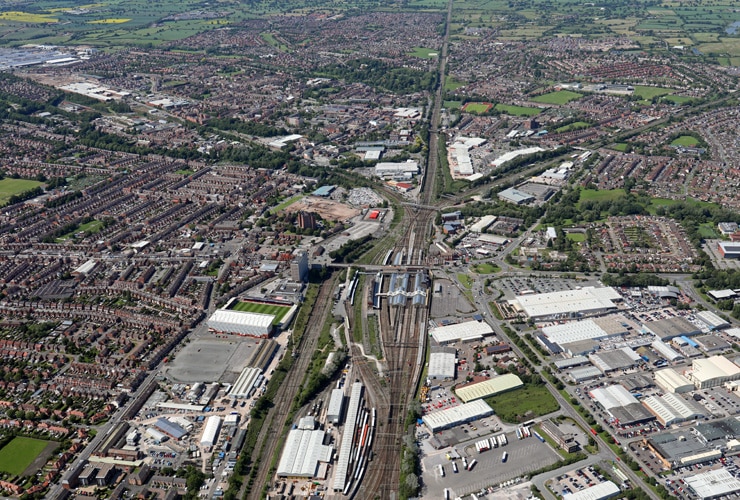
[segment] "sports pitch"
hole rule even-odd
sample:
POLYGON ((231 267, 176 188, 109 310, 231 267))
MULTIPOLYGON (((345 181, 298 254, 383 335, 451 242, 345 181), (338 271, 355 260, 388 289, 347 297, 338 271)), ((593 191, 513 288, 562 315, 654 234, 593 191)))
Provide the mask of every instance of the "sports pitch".
POLYGON ((288 306, 262 303, 239 301, 234 304, 230 309, 237 311, 273 315, 275 316, 274 324, 278 324, 291 308, 288 306))
POLYGON ((49 443, 49 441, 17 436, 0 450, 0 471, 6 472, 12 475, 18 475, 24 472, 29 465, 42 453, 49 443))

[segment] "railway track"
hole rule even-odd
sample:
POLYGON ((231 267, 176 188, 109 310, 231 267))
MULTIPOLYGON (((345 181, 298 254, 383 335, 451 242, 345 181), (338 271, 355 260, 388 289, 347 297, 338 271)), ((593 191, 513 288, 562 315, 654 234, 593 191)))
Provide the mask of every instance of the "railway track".
POLYGON ((272 479, 268 476, 277 449, 283 442, 283 434, 292 403, 299 391, 312 359, 311 354, 316 350, 319 336, 325 319, 332 305, 332 291, 336 281, 328 278, 321 286, 313 310, 302 338, 299 345, 295 347, 296 352, 303 353, 297 358, 272 402, 272 406, 261 430, 253 454, 252 466, 258 468, 253 488, 245 498, 247 479, 237 497, 257 500, 262 498, 262 487, 272 479))

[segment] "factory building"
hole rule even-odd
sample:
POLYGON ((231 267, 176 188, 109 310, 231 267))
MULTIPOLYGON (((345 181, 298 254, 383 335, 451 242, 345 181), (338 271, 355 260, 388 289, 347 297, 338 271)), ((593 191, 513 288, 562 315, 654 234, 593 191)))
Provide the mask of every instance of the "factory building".
POLYGON ((333 451, 333 447, 323 444, 325 439, 325 430, 315 430, 315 420, 311 417, 302 418, 297 426, 289 432, 277 470, 277 477, 294 478, 316 478, 319 473, 320 463, 330 463, 333 451))
POLYGON ((611 287, 595 288, 591 286, 576 290, 569 290, 538 294, 520 295, 510 302, 514 308, 525 313, 529 318, 536 321, 550 319, 564 319, 583 316, 603 314, 617 309, 615 302, 623 300, 621 295, 611 287))
POLYGON ((494 332, 490 325, 484 321, 476 321, 474 320, 461 323, 431 328, 430 333, 434 339, 438 344, 443 346, 460 341, 465 342, 476 341, 480 341, 486 336, 492 335, 494 332))
POLYGON ((720 330, 729 327, 730 323, 711 311, 701 311, 696 313, 696 317, 704 323, 711 330, 720 330))
POLYGON ((599 388, 595 389, 590 392, 591 397, 610 415, 621 425, 630 425, 650 421, 656 418, 642 406, 634 396, 630 393, 621 385, 613 385, 603 388, 599 388))
POLYGON ((703 500, 710 500, 727 496, 740 491, 740 480, 732 475, 728 470, 721 468, 690 476, 684 479, 687 486, 694 492, 698 499, 703 500))
POLYGON ((342 423, 343 412, 344 408, 344 390, 337 388, 332 391, 326 417, 328 422, 337 425, 342 423))
POLYGON ((454 379, 456 370, 455 368, 456 362, 456 348, 432 347, 430 356, 429 367, 427 377, 431 379, 454 379))
POLYGON ((563 495, 563 500, 607 500, 619 496, 621 492, 620 488, 616 484, 611 481, 605 481, 579 491, 577 491, 563 495))
POLYGON ((666 368, 661 370, 654 372, 656 385, 668 393, 685 393, 694 390, 694 386, 691 381, 672 368, 666 368))
POLYGON ((432 412, 422 417, 424 424, 434 433, 465 423, 470 422, 492 415, 493 411, 489 405, 483 400, 477 400, 444 410, 432 412))
POLYGON ((200 445, 202 449, 211 449, 217 441, 217 437, 221 427, 221 417, 214 415, 212 415, 207 418, 202 437, 201 436, 200 445))
POLYGON ((343 491, 347 483, 348 478, 347 475, 352 452, 357 419, 362 405, 363 399, 364 385, 359 382, 355 382, 352 386, 346 419, 346 424, 343 434, 336 466, 333 486, 335 491, 343 491))
POLYGON ((383 179, 409 179, 418 174, 419 172, 419 167, 418 162, 410 160, 411 161, 397 163, 395 162, 380 162, 375 165, 375 175, 383 179))
POLYGON ((690 420, 703 417, 704 413, 701 407, 691 401, 686 400, 672 393, 667 393, 662 396, 650 396, 645 398, 642 402, 645 407, 651 412, 664 427, 690 420))
POLYGON ((249 366, 244 368, 234 384, 230 389, 229 396, 235 398, 249 398, 256 387, 258 379, 261 375, 262 371, 258 368, 250 367, 249 366))
POLYGON ((516 375, 510 373, 501 375, 495 377, 481 382, 473 383, 460 387, 455 388, 455 392, 460 399, 465 403, 523 387, 523 381, 516 375))
POLYGON ((169 437, 175 440, 179 440, 189 433, 179 425, 164 418, 158 418, 156 422, 153 424, 154 428, 163 433, 169 437))
POLYGON ((701 329, 684 318, 679 316, 648 322, 642 325, 643 330, 654 335, 663 342, 681 336, 691 336, 701 334, 701 329))
POLYGON ((718 242, 718 250, 720 254, 723 258, 728 259, 736 259, 740 258, 740 243, 724 241, 718 242))
POLYGON ((688 373, 688 377, 694 384, 697 389, 701 389, 718 386, 727 382, 740 379, 740 368, 724 356, 718 355, 706 358, 695 359, 692 364, 692 370, 688 373))

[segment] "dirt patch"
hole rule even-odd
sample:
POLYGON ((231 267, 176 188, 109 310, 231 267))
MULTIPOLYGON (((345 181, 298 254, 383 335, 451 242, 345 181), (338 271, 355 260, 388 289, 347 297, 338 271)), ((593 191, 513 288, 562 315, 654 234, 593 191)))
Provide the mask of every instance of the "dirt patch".
POLYGON ((287 212, 292 213, 300 211, 305 211, 318 213, 325 220, 339 221, 352 218, 360 214, 360 211, 338 202, 318 197, 309 196, 291 205, 284 210, 287 212))

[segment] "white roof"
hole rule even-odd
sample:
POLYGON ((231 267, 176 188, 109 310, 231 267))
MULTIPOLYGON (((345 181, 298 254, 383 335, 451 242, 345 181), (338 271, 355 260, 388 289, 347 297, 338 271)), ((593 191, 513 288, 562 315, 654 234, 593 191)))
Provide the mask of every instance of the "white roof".
POLYGON ((81 274, 86 274, 90 272, 95 268, 97 264, 95 260, 94 259, 90 259, 81 265, 73 271, 73 272, 81 274))
POLYGON ((622 386, 617 384, 603 388, 598 388, 591 391, 592 397, 598 401, 604 408, 608 410, 613 408, 626 406, 630 404, 638 403, 637 399, 622 386))
POLYGON ((696 315, 701 321, 707 324, 711 328, 720 328, 724 327, 729 326, 729 322, 723 319, 716 314, 710 311, 699 311, 696 315))
POLYGON ((703 415, 702 411, 679 396, 672 393, 667 393, 662 396, 649 396, 642 401, 643 405, 656 415, 667 425, 684 421, 703 415))
POLYGON ((530 147, 509 152, 495 159, 492 163, 493 167, 497 167, 508 161, 509 161, 521 155, 525 155, 532 154, 537 152, 544 151, 544 149, 540 147, 530 147))
POLYGON ((209 319, 209 322, 229 323, 231 324, 247 326, 253 326, 261 328, 269 328, 275 319, 275 315, 238 311, 233 310, 219 309, 214 312, 209 319))
POLYGON ((683 481, 701 498, 711 498, 732 493, 740 490, 740 481, 724 468, 713 470, 687 477, 683 481))
POLYGON ((233 397, 242 398, 248 397, 258 377, 261 373, 260 368, 249 367, 245 367, 229 392, 229 396, 233 397))
POLYGON ((433 352, 430 356, 428 375, 432 378, 453 378, 455 374, 455 353, 433 352))
POLYGON ((458 424, 478 419, 493 413, 491 408, 484 400, 476 400, 471 402, 443 410, 433 412, 422 417, 423 421, 433 432, 458 425, 458 424))
POLYGON ((498 217, 491 215, 484 216, 477 222, 470 227, 470 232, 481 232, 493 223, 498 217))
POLYGON ((698 382, 702 382, 718 378, 733 377, 740 376, 740 368, 724 356, 719 355, 711 357, 695 359, 692 364, 693 371, 691 377, 698 382))
POLYGON ((206 422, 201 440, 200 439, 201 446, 212 446, 215 444, 216 440, 221 424, 221 418, 216 415, 210 415, 206 421, 206 422))
POLYGON ((505 237, 497 235, 489 234, 480 234, 477 239, 480 243, 488 243, 498 245, 504 245, 509 239, 505 237))
POLYGON ((455 389, 455 391, 462 401, 467 402, 480 399, 502 392, 524 386, 523 383, 517 375, 511 374, 504 374, 487 380, 477 383, 455 389))
POLYGON ((654 372, 656 383, 658 386, 668 391, 674 392, 678 389, 685 388, 689 386, 693 387, 693 384, 684 376, 672 368, 665 368, 665 369, 654 372))
POLYGON ((665 343, 659 339, 656 339, 651 345, 658 353, 670 361, 673 361, 682 357, 682 355, 677 352, 665 343))
POLYGON ((612 336, 591 319, 588 319, 580 321, 574 321, 542 328, 543 332, 551 342, 558 344, 565 344, 585 340, 598 340, 612 336))
POLYGON ((484 321, 479 322, 474 320, 455 324, 433 328, 430 332, 436 342, 441 344, 460 341, 479 339, 483 336, 492 334, 493 330, 489 324, 484 321))
POLYGON ((611 481, 606 481, 573 493, 566 493, 563 497, 564 500, 604 500, 620 493, 619 487, 611 481))
POLYGON ((312 430, 294 429, 289 432, 283 452, 277 470, 277 476, 294 477, 315 477, 319 462, 330 462, 332 453, 332 446, 323 445, 325 431, 321 430, 312 430))
POLYGON ((529 317, 540 317, 560 315, 566 315, 572 313, 587 313, 600 310, 617 308, 613 300, 621 300, 619 293, 611 287, 597 288, 588 287, 577 290, 568 290, 548 293, 516 296, 515 300, 529 317))
POLYGON ((732 328, 725 330, 725 333, 733 337, 740 338, 740 328, 732 328))

